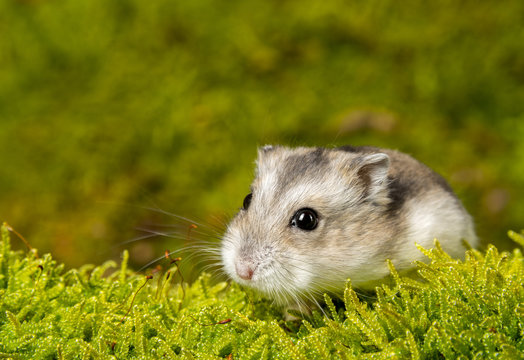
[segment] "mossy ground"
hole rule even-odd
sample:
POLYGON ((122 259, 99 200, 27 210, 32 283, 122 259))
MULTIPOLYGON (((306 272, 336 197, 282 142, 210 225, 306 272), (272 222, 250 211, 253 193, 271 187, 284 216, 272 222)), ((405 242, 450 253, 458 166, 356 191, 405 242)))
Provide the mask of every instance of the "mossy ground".
MULTIPOLYGON (((465 262, 452 259, 437 246, 431 250, 420 249, 431 259, 429 264, 417 263, 419 279, 402 277, 390 266, 394 285, 377 287, 376 298, 363 302, 348 283, 342 298, 343 305, 336 307, 327 295, 325 308, 299 320, 285 322, 280 309, 233 284, 211 282, 209 275, 203 274, 191 285, 181 283, 176 261, 171 264, 171 269, 147 276, 128 270, 126 252, 120 265, 110 261, 96 267, 88 265, 68 271, 54 261, 50 255, 38 256, 36 251, 11 251, 8 227, 4 225, 0 245, 0 358, 25 359, 150 359, 198 358, 261 359, 306 359, 395 358, 399 359, 446 358, 524 358, 524 259, 519 248, 511 252, 500 252, 491 245, 483 252, 468 250, 465 262)), ((524 246, 524 236, 514 233, 509 234, 514 240, 524 246)))

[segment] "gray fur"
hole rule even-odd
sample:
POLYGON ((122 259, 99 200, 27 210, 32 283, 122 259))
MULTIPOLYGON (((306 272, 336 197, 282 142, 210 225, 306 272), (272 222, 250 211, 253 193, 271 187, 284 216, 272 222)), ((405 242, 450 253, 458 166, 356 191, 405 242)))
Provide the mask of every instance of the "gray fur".
POLYGON ((314 300, 324 292, 341 290, 347 277, 358 287, 388 275, 385 259, 391 259, 398 269, 411 268, 413 260, 425 260, 415 246, 416 242, 427 248, 432 247, 434 238, 438 238, 445 250, 454 256, 462 256, 464 251, 461 242, 462 237, 475 246, 477 242, 471 218, 444 179, 424 165, 407 155, 396 151, 371 147, 311 148, 290 148, 278 146, 260 148, 257 163, 256 177, 252 185, 253 198, 248 210, 241 210, 229 225, 223 240, 222 253, 224 269, 236 282, 256 288, 281 303, 288 304, 314 300), (318 227, 310 232, 289 225, 296 211, 303 208, 313 208, 319 215, 318 227))

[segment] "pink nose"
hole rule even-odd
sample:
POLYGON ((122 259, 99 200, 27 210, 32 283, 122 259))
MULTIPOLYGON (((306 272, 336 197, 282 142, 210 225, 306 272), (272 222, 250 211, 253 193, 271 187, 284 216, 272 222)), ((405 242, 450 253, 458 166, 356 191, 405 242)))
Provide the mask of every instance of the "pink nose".
POLYGON ((251 280, 253 276, 255 268, 253 264, 241 262, 236 262, 235 267, 237 275, 242 279, 247 280, 251 280))

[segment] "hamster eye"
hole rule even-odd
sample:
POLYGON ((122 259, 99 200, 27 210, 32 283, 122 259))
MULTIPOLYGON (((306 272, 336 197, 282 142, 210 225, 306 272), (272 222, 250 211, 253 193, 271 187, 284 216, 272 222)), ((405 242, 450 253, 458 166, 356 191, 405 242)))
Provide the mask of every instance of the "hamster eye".
POLYGON ((244 198, 243 203, 243 209, 246 210, 249 208, 252 198, 252 193, 250 193, 244 198))
POLYGON ((316 212, 312 209, 308 208, 304 208, 297 211, 292 218, 290 224, 292 226, 297 227, 303 230, 309 231, 313 230, 317 227, 318 223, 318 216, 316 212))

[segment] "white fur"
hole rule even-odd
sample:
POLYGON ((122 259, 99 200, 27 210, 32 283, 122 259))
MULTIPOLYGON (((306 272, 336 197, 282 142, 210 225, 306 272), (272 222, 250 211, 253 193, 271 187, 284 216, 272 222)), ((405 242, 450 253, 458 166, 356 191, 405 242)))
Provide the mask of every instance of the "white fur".
POLYGON ((463 257, 464 253, 464 249, 462 245, 462 240, 466 240, 472 246, 476 246, 478 241, 473 229, 473 224, 469 215, 464 211, 460 205, 452 207, 448 204, 458 201, 450 195, 441 192, 433 194, 410 201, 406 206, 408 227, 403 241, 404 251, 399 258, 395 259, 399 267, 410 267, 413 260, 425 260, 423 254, 415 247, 416 242, 425 248, 433 248, 435 240, 438 240, 442 246, 451 256, 458 257, 463 257))

